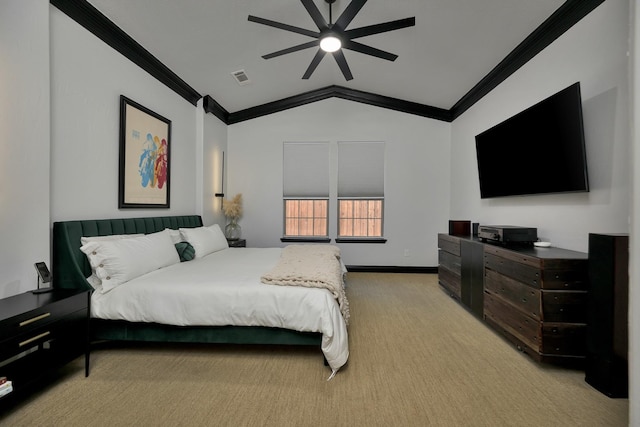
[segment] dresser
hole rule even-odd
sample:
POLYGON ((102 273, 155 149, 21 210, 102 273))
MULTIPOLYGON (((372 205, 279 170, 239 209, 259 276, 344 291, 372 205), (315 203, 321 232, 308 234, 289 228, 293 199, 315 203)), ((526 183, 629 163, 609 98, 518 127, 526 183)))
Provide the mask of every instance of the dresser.
POLYGON ((541 248, 530 246, 508 247, 482 242, 475 238, 439 234, 439 282, 443 290, 459 301, 519 349, 540 362, 567 365, 583 365, 586 353, 586 333, 588 294, 588 257, 586 253, 556 248, 541 248), (477 267, 478 250, 465 251, 465 245, 481 245, 482 267, 477 267), (482 307, 478 309, 479 291, 482 287, 482 307), (482 269, 482 279, 478 280, 478 268, 482 269))
POLYGON ((88 375, 89 361, 89 291, 56 289, 50 292, 38 294, 29 292, 2 299, 0 299, 0 377, 5 377, 12 382, 13 392, 0 398, 0 402, 18 394, 36 384, 39 379, 84 354, 85 358, 85 375, 88 375))

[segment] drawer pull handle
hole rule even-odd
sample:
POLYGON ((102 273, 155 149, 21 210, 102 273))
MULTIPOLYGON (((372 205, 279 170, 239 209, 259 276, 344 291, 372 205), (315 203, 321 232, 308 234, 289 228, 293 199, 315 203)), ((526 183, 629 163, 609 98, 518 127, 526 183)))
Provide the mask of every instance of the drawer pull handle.
POLYGON ((52 314, 50 313, 45 313, 43 314, 30 319, 24 321, 19 324, 20 327, 25 326, 27 325, 43 319, 50 316, 52 314))
POLYGON ((27 345, 44 337, 49 335, 50 333, 51 332, 47 331, 36 336, 19 343, 19 347, 22 347, 27 345))

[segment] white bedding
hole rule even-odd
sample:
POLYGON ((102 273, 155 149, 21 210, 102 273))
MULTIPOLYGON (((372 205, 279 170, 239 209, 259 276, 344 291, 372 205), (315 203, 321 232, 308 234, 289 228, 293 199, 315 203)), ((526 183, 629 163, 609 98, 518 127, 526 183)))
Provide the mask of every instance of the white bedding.
POLYGON ((106 293, 94 292, 91 305, 92 316, 96 318, 137 322, 148 322, 184 326, 222 326, 226 325, 245 326, 263 326, 322 333, 322 350, 331 368, 335 372, 346 363, 349 355, 347 329, 338 304, 329 291, 325 289, 287 286, 274 286, 261 283, 260 276, 277 264, 282 248, 228 248, 191 261, 180 263, 148 273, 123 284, 106 293))

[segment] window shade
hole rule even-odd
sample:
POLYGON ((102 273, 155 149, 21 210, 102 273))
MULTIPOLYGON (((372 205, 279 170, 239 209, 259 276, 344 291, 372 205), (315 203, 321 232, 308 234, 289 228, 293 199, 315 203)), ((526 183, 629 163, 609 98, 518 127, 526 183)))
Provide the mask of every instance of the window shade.
POLYGON ((384 156, 385 146, 384 142, 338 142, 338 197, 384 197, 384 156))
POLYGON ((327 198, 329 195, 329 176, 330 170, 329 165, 330 159, 329 142, 284 142, 283 147, 283 197, 320 197, 327 198))

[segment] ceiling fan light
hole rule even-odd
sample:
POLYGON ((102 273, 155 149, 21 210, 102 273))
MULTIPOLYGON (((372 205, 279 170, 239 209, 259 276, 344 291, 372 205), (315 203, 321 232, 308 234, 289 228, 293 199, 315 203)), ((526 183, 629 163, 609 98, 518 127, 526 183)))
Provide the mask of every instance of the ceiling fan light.
POLYGON ((327 36, 323 38, 322 38, 320 42, 320 48, 326 52, 330 52, 328 53, 334 52, 340 49, 341 47, 341 43, 340 39, 334 36, 327 36))

